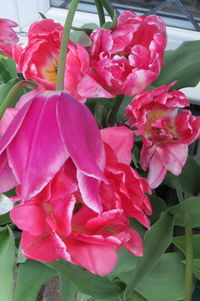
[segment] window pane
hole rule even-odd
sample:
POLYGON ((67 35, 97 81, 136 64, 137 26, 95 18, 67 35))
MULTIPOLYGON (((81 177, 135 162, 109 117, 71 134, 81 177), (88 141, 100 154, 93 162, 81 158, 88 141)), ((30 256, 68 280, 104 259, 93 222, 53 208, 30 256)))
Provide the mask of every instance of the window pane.
MULTIPOLYGON (((130 9, 135 11, 140 14, 146 14, 155 13, 159 15, 164 18, 165 22, 170 26, 191 29, 200 31, 200 0, 181 0, 169 0, 165 1, 155 0, 122 0, 124 1, 116 0, 112 0, 111 2, 116 9, 120 12, 130 9)), ((94 0, 81 0, 79 6, 79 10, 89 12, 97 12, 94 4, 94 0)), ((63 8, 68 8, 70 0, 51 0, 51 6, 63 8)))

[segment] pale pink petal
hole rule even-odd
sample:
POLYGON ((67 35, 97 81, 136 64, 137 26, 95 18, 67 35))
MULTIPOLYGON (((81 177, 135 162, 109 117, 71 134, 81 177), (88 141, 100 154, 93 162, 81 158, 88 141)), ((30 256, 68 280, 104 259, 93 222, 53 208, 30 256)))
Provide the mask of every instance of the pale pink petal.
POLYGON ((118 161, 121 163, 127 164, 129 165, 132 159, 132 151, 134 139, 134 132, 126 127, 124 126, 120 126, 122 127, 109 127, 101 130, 101 135, 103 142, 108 144, 112 149, 117 157, 118 161))
POLYGON ((4 134, 8 127, 11 122, 15 116, 17 114, 18 110, 14 108, 7 108, 4 113, 1 120, 0 121, 0 135, 2 136, 4 134))
POLYGON ((182 169, 187 159, 188 153, 188 146, 185 144, 180 144, 170 143, 163 147, 157 147, 157 152, 159 155, 161 160, 164 167, 171 172, 176 175, 179 175, 182 171, 182 169))
POLYGON ((99 180, 96 179, 88 176, 83 173, 79 170, 77 170, 77 178, 79 187, 82 197, 84 203, 91 209, 98 213, 100 213, 102 212, 102 208, 100 195, 99 190, 99 180))
POLYGON ((0 156, 0 176, 2 180, 0 182, 0 193, 8 191, 18 184, 18 183, 13 174, 12 170, 9 166, 7 159, 7 155, 5 150, 0 156))
POLYGON ((155 188, 159 186, 163 180, 167 172, 167 170, 164 166, 163 163, 160 158, 159 154, 155 151, 150 161, 149 167, 149 171, 148 175, 147 180, 151 188, 155 188))
POLYGON ((137 256, 142 256, 144 251, 142 246, 143 244, 143 242, 141 238, 137 232, 134 229, 128 228, 127 231, 131 236, 131 239, 127 242, 123 243, 123 246, 130 252, 134 255, 137 256))

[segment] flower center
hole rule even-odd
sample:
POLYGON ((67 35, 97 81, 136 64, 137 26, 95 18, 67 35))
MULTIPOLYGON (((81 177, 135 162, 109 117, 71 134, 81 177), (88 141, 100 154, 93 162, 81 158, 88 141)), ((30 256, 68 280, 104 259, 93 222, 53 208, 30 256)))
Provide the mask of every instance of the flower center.
POLYGON ((49 82, 55 83, 57 78, 58 65, 58 61, 57 58, 55 58, 53 63, 51 62, 50 62, 46 65, 45 66, 42 71, 42 72, 44 79, 48 81, 49 82))

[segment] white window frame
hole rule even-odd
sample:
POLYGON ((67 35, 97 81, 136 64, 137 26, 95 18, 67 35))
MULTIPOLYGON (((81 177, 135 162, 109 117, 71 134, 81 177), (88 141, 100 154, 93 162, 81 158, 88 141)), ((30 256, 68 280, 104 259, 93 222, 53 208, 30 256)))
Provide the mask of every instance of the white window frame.
MULTIPOLYGON (((27 32, 29 25, 36 20, 40 19, 38 12, 42 12, 49 18, 51 18, 60 23, 64 25, 65 18, 68 10, 64 9, 50 7, 50 0, 8 0, 4 1, 0 0, 0 18, 7 18, 11 19, 15 21, 19 24, 19 31, 27 32)), ((177 28, 168 26, 167 29, 168 36, 168 40, 167 49, 175 49, 184 41, 196 40, 200 40, 200 32, 177 28)), ((74 19, 73 26, 80 26, 85 23, 98 23, 98 17, 96 14, 81 12, 77 12, 74 19)), ((197 87, 193 88, 187 88, 183 89, 184 93, 185 93, 192 103, 200 104, 200 83, 197 87)))

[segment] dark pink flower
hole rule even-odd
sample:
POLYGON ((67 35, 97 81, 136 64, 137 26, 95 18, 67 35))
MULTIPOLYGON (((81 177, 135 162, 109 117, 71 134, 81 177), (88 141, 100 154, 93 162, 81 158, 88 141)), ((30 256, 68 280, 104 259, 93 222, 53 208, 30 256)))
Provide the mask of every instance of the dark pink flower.
POLYGON ((166 43, 166 31, 164 22, 158 17, 153 15, 145 17, 143 16, 137 16, 134 12, 126 11, 119 16, 116 28, 111 30, 100 28, 96 29, 91 35, 92 44, 89 50, 90 58, 90 70, 82 78, 77 88, 77 93, 83 97, 113 97, 119 94, 123 94, 132 96, 140 92, 156 79, 159 74, 162 63, 162 59, 166 43))
POLYGON ((8 19, 1 19, 0 17, 0 51, 1 51, 7 55, 10 56, 12 56, 12 45, 16 44, 18 42, 18 38, 16 32, 11 28, 19 26, 18 25, 17 23, 8 19))
POLYGON ((11 122, 9 118, 2 119, 1 126, 4 130, 4 134, 0 140, 0 176, 1 180, 0 189, 1 192, 9 190, 17 184, 21 184, 21 196, 23 200, 27 200, 40 192, 49 182, 59 170, 68 158, 71 158, 76 167, 76 176, 78 180, 80 190, 83 198, 89 207, 98 212, 102 211, 99 196, 99 181, 106 180, 102 172, 104 168, 104 150, 98 127, 94 118, 86 106, 80 103, 74 98, 63 92, 45 92, 32 98, 20 108, 11 122), (4 129, 8 125, 7 130, 4 129))
POLYGON ((176 90, 168 91, 174 83, 167 86, 162 86, 158 88, 138 94, 127 108, 126 116, 130 117, 128 124, 137 128, 134 133, 142 135, 143 145, 141 152, 140 159, 141 166, 146 171, 149 167, 148 182, 152 188, 156 188, 163 180, 168 170, 176 175, 180 174, 187 158, 188 152, 188 145, 199 138, 200 130, 200 118, 193 116, 189 110, 182 109, 179 113, 179 109, 189 105, 188 101, 183 93, 176 90))
POLYGON ((14 58, 18 66, 18 71, 21 72, 26 79, 31 79, 42 85, 46 89, 51 90, 55 90, 55 86, 57 75, 58 59, 63 28, 59 23, 55 23, 54 21, 49 19, 38 21, 31 25, 28 34, 28 42, 25 47, 20 49, 16 48, 14 52, 14 58))
MULTIPOLYGON (((92 272, 102 275, 111 272, 115 265, 117 260, 117 251, 122 245, 136 256, 141 256, 143 252, 141 239, 137 232, 129 227, 129 221, 122 209, 114 208, 105 211, 104 203, 108 202, 106 198, 103 203, 103 213, 100 215, 84 205, 82 198, 78 189, 78 184, 72 173, 68 173, 68 164, 73 164, 70 158, 64 167, 60 170, 49 184, 37 195, 26 203, 22 203, 14 208, 11 212, 11 217, 14 223, 23 231, 21 244, 23 254, 28 258, 45 261, 52 261, 61 257, 73 263, 81 265, 92 272)), ((18 194, 20 199, 20 189, 18 189, 18 194)))

